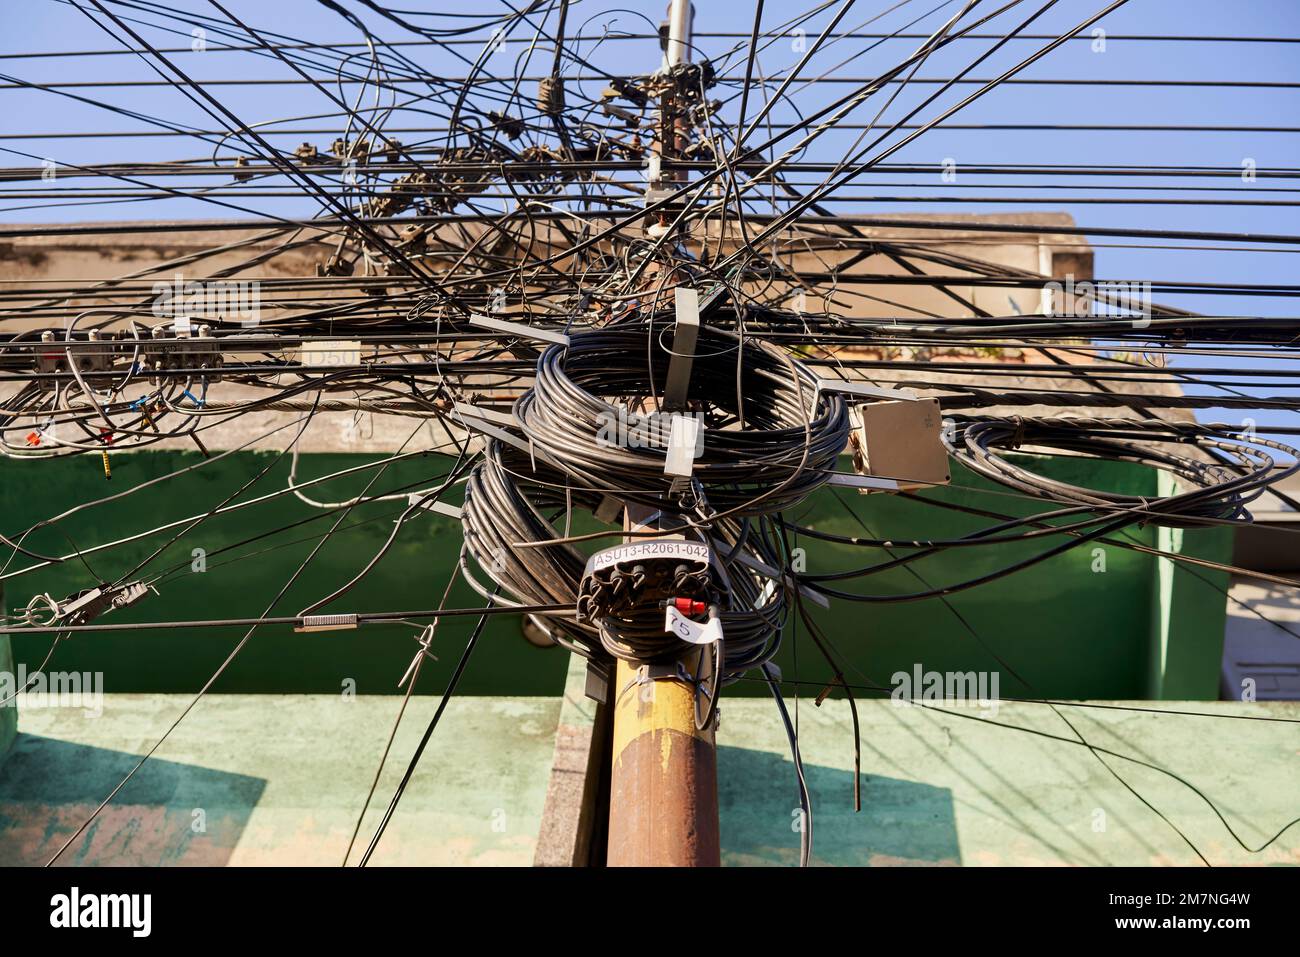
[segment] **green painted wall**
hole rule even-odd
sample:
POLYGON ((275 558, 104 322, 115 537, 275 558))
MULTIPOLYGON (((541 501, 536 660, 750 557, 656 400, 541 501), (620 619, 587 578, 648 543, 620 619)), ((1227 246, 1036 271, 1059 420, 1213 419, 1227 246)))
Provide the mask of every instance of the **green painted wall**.
MULTIPOLYGON (((840 604, 814 615, 828 638, 851 662, 843 669, 850 684, 889 686, 896 671, 999 671, 1000 694, 1009 697, 1128 698, 1216 698, 1224 629, 1227 574, 1198 569, 1194 576, 1170 561, 1095 542, 1085 544, 1006 578, 945 597, 889 604, 840 604), (1152 679, 1151 649, 1163 622, 1178 666, 1174 679, 1158 684, 1152 679), (1162 564, 1177 568, 1164 591, 1159 587, 1162 564)), ((998 521, 937 508, 895 496, 828 490, 807 506, 800 523, 830 533, 884 539, 949 539, 968 534, 998 521)), ((956 549, 856 581, 830 584, 863 595, 904 595, 976 578, 1052 548, 1061 539, 1047 536, 1028 543, 956 549)), ((1156 496, 1159 473, 1129 463, 1023 456, 1018 460, 1037 472, 1078 486, 1156 496)), ((1047 509, 960 468, 954 471, 954 486, 925 495, 955 504, 1020 517, 1047 509)), ((1221 527, 1166 534, 1152 527, 1133 527, 1114 537, 1143 545, 1178 549, 1223 563, 1231 559, 1231 529, 1221 527)), ((887 562, 891 556, 886 550, 836 545, 804 538, 808 572, 820 573, 887 562)), ((826 683, 833 675, 802 627, 778 656, 785 678, 826 683)))
MULTIPOLYGON (((1025 571, 950 598, 951 609, 936 599, 895 604, 843 604, 817 616, 834 645, 850 660, 849 682, 886 685, 897 670, 998 670, 996 654, 1026 678, 1026 687, 1003 673, 1001 694, 1089 698, 1214 697, 1223 629, 1225 576, 1198 570, 1196 577, 1175 571, 1162 588, 1158 560, 1119 548, 1103 548, 1104 573, 1090 544, 1025 571), (1176 667, 1154 680, 1155 636, 1161 635, 1176 667), (956 614, 964 617, 986 648, 964 629, 956 614)), ((170 570, 155 596, 111 619, 119 622, 257 616, 332 521, 289 495, 204 522, 152 561, 146 571, 170 570), (254 540, 269 528, 309 519, 306 524, 274 538, 254 540), (206 572, 192 571, 192 549, 206 549, 206 572)), ((352 681, 358 694, 393 693, 414 652, 414 626, 397 624, 301 635, 285 627, 261 628, 214 688, 226 692, 336 692, 352 681)), ((196 691, 237 643, 242 631, 223 628, 90 634, 63 641, 51 668, 103 672, 106 692, 196 691)), ((57 554, 115 539, 210 508, 272 461, 266 452, 237 455, 33 532, 22 544, 33 552, 57 554)), ((111 483, 91 458, 0 464, 0 528, 10 537, 42 518, 201 461, 197 452, 144 452, 115 458, 111 483)), ((461 538, 455 521, 428 512, 409 523, 386 558, 352 592, 324 610, 342 612, 436 607, 456 558, 461 538)), ((954 538, 990 522, 890 496, 827 491, 805 504, 795 517, 803 524, 844 535, 954 538)), ((464 694, 555 695, 563 688, 567 654, 557 649, 535 649, 522 638, 517 622, 502 618, 490 624, 460 687, 464 694)), ((350 579, 382 544, 403 501, 359 506, 273 613, 291 615, 350 579)), ((4 583, 9 610, 20 609, 32 594, 46 591, 58 598, 128 571, 168 538, 156 536, 78 560, 12 577, 4 583)), ((956 550, 915 563, 915 570, 934 586, 973 577, 1050 546, 1052 538, 1034 543, 956 550)), ((1156 494, 1157 475, 1135 465, 1038 458, 1033 468, 1077 484, 1156 494)), ((933 493, 937 498, 1020 516, 1044 509, 958 469, 955 487, 933 493)), ((441 690, 472 627, 471 620, 446 619, 419 684, 422 693, 441 690)), ((811 573, 856 567, 887 559, 883 552, 804 539, 807 567, 811 573)), ((830 675, 802 627, 789 639, 779 658, 786 678, 822 683, 830 675)), ((447 460, 431 456, 393 464, 371 491, 434 485, 447 460)), ((898 568, 843 587, 865 594, 902 594, 927 588, 910 571, 898 568)), ((1230 529, 1183 532, 1181 547, 1221 561, 1230 555, 1230 529)), ((367 461, 366 455, 304 455, 298 481, 367 461)), ((45 656, 49 637, 17 635, 13 640, 15 658, 33 667, 45 656)), ((341 500, 362 490, 368 473, 312 488, 315 499, 341 500)), ((288 461, 280 461, 243 499, 285 487, 288 461)), ((480 606, 481 598, 461 584, 449 599, 452 606, 480 606)), ((766 695, 760 682, 741 682, 731 693, 766 695)), ((1155 529, 1128 531, 1141 544, 1158 544, 1155 529)), ((32 564, 30 558, 7 556, 7 575, 32 564)))

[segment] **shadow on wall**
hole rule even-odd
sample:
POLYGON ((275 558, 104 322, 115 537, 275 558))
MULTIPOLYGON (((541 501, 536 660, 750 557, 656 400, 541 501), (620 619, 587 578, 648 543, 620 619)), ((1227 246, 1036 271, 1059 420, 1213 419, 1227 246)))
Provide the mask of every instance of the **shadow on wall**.
MULTIPOLYGON (((166 865, 225 866, 267 784, 263 779, 153 758, 137 773, 60 860, 60 864, 149 866, 166 865)), ((0 866, 43 865, 138 762, 140 755, 19 733, 0 771, 0 866)))
MULTIPOLYGON (((853 812, 853 773, 849 771, 805 763, 804 770, 812 802, 813 864, 834 866, 933 865, 961 865, 951 790, 896 778, 862 775, 863 813, 853 812)), ((798 788, 793 764, 788 758, 766 751, 718 746, 718 769, 722 858, 725 865, 797 865, 799 857, 798 788)))

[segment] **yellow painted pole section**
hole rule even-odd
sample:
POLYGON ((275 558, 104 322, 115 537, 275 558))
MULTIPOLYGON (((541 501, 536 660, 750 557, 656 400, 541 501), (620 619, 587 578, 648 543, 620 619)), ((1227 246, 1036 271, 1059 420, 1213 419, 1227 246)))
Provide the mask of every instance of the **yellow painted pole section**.
POLYGON ((608 861, 611 866, 717 866, 720 862, 717 796, 716 754, 713 729, 695 730, 694 690, 682 681, 662 679, 636 684, 637 667, 619 660, 613 690, 615 694, 608 861))
POLYGON ((632 684, 636 678, 636 670, 630 663, 619 660, 617 664, 615 688, 620 689, 627 688, 616 704, 614 732, 614 755, 616 759, 633 739, 641 735, 660 730, 673 730, 692 738, 697 738, 712 744, 715 738, 711 728, 698 732, 695 726, 693 690, 681 681, 659 680, 643 685, 632 684))

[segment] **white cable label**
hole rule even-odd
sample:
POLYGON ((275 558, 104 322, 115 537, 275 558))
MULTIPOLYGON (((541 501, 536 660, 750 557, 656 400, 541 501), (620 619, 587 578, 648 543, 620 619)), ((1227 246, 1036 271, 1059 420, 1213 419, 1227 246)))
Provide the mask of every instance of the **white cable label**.
POLYGON ((309 340, 303 342, 300 348, 299 363, 305 366, 341 367, 360 365, 362 345, 359 340, 309 340))
POLYGON ((694 460, 699 454, 702 447, 702 422, 696 417, 673 413, 671 421, 671 428, 664 469, 664 474, 677 477, 688 478, 692 475, 694 460))
POLYGON ((468 324, 513 334, 519 336, 553 343, 565 346, 569 345, 569 336, 565 334, 554 330, 522 323, 504 320, 480 314, 472 314, 468 324))
POLYGON ((665 631, 689 643, 700 645, 710 644, 722 639, 723 635, 720 620, 712 617, 707 624, 699 624, 679 612, 671 603, 666 609, 665 631))

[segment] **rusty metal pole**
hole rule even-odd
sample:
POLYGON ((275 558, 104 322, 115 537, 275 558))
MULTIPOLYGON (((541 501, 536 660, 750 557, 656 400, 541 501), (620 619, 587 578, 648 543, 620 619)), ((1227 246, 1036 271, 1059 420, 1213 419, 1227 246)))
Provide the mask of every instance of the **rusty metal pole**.
POLYGON ((620 661, 616 670, 613 755, 608 840, 608 865, 613 866, 716 866, 720 865, 716 756, 713 730, 695 731, 694 689, 681 681, 661 679, 638 684, 636 667, 620 661))
MULTIPOLYGON (((614 697, 613 738, 607 861, 610 866, 718 866, 720 862, 716 753, 713 727, 696 730, 695 687, 675 678, 640 673, 636 665, 619 660, 611 692, 614 697)), ((635 521, 635 509, 629 509, 628 527, 637 530, 647 528, 635 521)))

